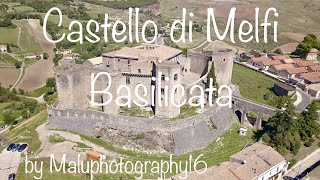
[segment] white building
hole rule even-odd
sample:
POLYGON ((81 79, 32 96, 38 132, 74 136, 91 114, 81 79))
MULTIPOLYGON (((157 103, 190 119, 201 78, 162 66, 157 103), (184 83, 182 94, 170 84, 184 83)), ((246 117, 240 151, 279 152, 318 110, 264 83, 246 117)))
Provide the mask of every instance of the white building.
POLYGON ((7 45, 5 44, 0 44, 0 52, 7 52, 7 45))
POLYGON ((271 147, 260 143, 256 143, 245 148, 241 151, 231 156, 229 162, 225 162, 216 167, 208 168, 206 173, 201 174, 193 173, 188 176, 188 180, 196 180, 200 179, 207 180, 254 180, 271 180, 280 179, 286 172, 288 167, 288 163, 284 157, 271 147))

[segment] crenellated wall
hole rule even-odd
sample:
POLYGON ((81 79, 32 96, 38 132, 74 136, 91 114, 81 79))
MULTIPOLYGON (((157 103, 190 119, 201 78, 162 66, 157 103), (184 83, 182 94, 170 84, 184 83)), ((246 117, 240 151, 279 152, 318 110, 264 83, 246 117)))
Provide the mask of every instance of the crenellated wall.
POLYGON ((50 128, 64 129, 84 134, 88 136, 101 137, 112 143, 114 145, 121 148, 141 151, 149 153, 168 153, 181 154, 192 151, 205 148, 212 142, 218 138, 218 136, 231 126, 235 121, 232 109, 219 107, 212 108, 196 116, 187 119, 174 121, 157 118, 144 118, 112 115, 101 112, 89 110, 71 109, 62 109, 51 107, 48 107, 49 119, 49 124, 50 128), (214 131, 213 127, 218 127, 214 131))

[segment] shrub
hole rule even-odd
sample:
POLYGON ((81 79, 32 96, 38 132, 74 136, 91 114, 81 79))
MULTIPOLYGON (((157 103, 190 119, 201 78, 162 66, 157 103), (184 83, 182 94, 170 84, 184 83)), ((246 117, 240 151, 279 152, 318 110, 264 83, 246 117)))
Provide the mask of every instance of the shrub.
POLYGON ((289 163, 288 169, 289 169, 294 166, 297 162, 297 160, 296 159, 293 159, 289 160, 290 164, 289 163))
POLYGON ((309 147, 313 144, 311 143, 313 142, 307 141, 305 143, 304 141, 304 146, 309 147))

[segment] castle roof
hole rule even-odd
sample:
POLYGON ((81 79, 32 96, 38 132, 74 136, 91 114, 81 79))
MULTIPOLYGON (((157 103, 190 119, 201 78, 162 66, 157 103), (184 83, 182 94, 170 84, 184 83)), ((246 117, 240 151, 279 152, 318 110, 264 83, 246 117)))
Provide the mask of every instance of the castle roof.
POLYGON ((96 65, 102 64, 102 57, 96 57, 94 58, 88 59, 88 60, 91 64, 96 65))
POLYGON ((147 44, 149 45, 144 45, 132 48, 126 47, 124 47, 119 50, 103 54, 103 56, 110 57, 126 58, 135 59, 139 59, 139 57, 144 57, 148 58, 149 57, 156 58, 159 60, 168 60, 182 53, 182 51, 181 50, 162 45, 153 45, 147 44))

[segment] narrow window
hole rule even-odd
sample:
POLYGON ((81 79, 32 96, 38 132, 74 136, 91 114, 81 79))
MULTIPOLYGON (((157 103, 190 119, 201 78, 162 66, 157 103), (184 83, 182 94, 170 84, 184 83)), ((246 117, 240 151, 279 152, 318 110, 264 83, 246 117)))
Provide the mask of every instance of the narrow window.
POLYGON ((164 94, 165 93, 165 89, 163 88, 161 88, 161 94, 164 94))
POLYGON ((141 73, 141 69, 138 69, 138 73, 141 73))
POLYGON ((166 80, 165 79, 165 75, 162 75, 161 78, 162 81, 166 80))
POLYGON ((130 84, 130 77, 128 75, 126 78, 126 84, 130 84))

